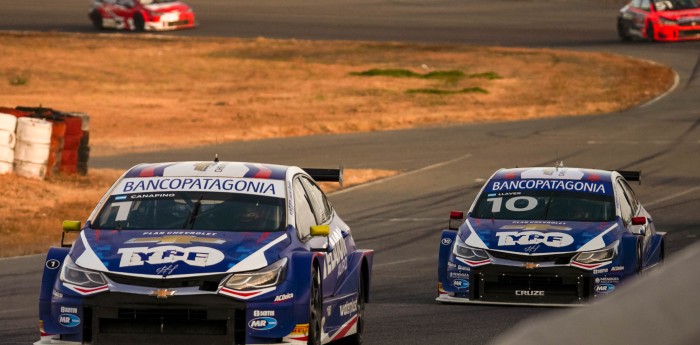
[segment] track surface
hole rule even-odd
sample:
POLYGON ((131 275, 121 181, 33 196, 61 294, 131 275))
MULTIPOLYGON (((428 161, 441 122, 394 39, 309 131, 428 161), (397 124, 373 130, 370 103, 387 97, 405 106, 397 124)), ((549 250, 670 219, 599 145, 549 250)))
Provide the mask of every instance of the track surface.
MULTIPOLYGON (((396 169, 407 172, 397 177, 336 193, 330 197, 342 217, 349 223, 360 246, 376 250, 371 304, 367 308, 367 344, 484 344, 520 321, 554 312, 558 309, 435 304, 438 238, 450 210, 465 210, 485 178, 500 167, 550 165, 562 158, 567 165, 611 169, 642 169, 643 185, 633 186, 661 231, 669 231, 667 247, 670 256, 698 239, 700 218, 700 108, 700 42, 672 44, 620 43, 614 31, 615 17, 620 1, 590 0, 511 1, 321 0, 200 0, 192 1, 201 27, 175 35, 334 39, 393 40, 420 42, 562 48, 610 52, 653 60, 671 66, 680 74, 676 90, 656 102, 615 114, 518 122, 271 140, 229 144, 158 153, 93 159, 90 166, 126 168, 138 162, 213 158, 215 152, 223 159, 327 167, 340 163, 352 168, 396 169)), ((37 300, 43 256, 0 259, 0 344, 37 341, 37 300)), ((0 0, 0 30, 64 31, 93 33, 86 16, 87 0, 36 0, 32 1, 0 0)))

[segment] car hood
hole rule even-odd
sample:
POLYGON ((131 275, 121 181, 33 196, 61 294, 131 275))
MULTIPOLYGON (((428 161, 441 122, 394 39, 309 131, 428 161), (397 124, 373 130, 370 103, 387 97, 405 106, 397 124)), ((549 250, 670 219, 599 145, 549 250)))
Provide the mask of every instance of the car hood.
POLYGON ((672 10, 667 10, 659 12, 659 16, 666 19, 671 20, 686 20, 690 21, 694 20, 700 22, 700 8, 698 9, 672 10))
POLYGON ((177 2, 164 3, 158 4, 153 4, 143 5, 148 11, 162 13, 173 12, 175 11, 180 12, 184 12, 189 10, 189 6, 181 2, 177 1, 177 2))
POLYGON ((610 222, 584 222, 550 221, 498 220, 468 218, 464 225, 460 229, 460 239, 468 245, 473 247, 520 254, 530 254, 534 255, 597 250, 606 247, 620 238, 624 229, 618 221, 610 222))
POLYGON ((84 229, 74 244, 70 254, 73 261, 79 266, 98 271, 145 277, 174 278, 198 275, 237 272, 255 270, 267 266, 280 258, 280 251, 291 243, 287 232, 236 232, 214 231, 195 231, 183 230, 179 231, 107 230, 84 229))

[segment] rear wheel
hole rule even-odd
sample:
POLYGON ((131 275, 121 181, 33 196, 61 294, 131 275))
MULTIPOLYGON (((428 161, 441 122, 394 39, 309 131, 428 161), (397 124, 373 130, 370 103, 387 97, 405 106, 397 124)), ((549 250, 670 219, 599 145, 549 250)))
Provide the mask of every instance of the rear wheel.
POLYGON ((145 30, 145 20, 142 14, 140 13, 136 13, 133 18, 134 28, 135 31, 141 32, 145 30))
POLYGON ((637 241, 636 257, 637 255, 636 272, 637 274, 641 274, 643 267, 642 247, 642 245, 641 241, 637 241))
POLYGON ((310 296, 310 306, 309 327, 309 331, 307 343, 309 345, 321 345, 321 341, 322 327, 321 323, 322 315, 322 299, 320 275, 318 269, 314 268, 312 272, 312 278, 310 296))
POLYGON ((90 12, 89 16, 91 21, 93 25, 96 29, 100 30, 104 28, 102 15, 100 14, 98 10, 94 10, 90 12))
POLYGON ((629 41, 633 38, 630 35, 629 31, 628 26, 621 18, 618 18, 617 28, 618 34, 618 35, 622 41, 629 41))

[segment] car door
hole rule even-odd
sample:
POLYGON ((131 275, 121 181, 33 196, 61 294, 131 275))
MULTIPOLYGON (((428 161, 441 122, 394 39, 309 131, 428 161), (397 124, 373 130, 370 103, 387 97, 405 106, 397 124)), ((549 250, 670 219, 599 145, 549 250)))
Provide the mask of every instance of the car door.
POLYGON ((644 232, 643 247, 645 254, 649 246, 654 231, 653 230, 649 223, 648 215, 642 207, 636 196, 636 195, 627 182, 623 179, 619 179, 619 183, 622 189, 625 196, 632 207, 633 217, 643 217, 647 218, 647 224, 640 226, 634 226, 636 231, 640 232, 644 232))

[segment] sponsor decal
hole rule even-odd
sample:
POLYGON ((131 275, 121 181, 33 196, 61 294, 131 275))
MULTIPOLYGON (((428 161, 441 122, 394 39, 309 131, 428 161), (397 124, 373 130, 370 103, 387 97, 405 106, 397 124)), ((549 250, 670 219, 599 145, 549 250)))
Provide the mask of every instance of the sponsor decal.
POLYGON ((254 310, 253 312, 253 316, 256 317, 271 316, 275 316, 275 311, 273 310, 254 310))
POLYGON ((145 231, 141 234, 145 236, 147 235, 150 236, 162 236, 166 237, 179 236, 189 236, 190 238, 196 236, 215 236, 219 233, 214 232, 196 231, 145 231))
POLYGON ((295 335, 307 335, 309 331, 309 324, 297 324, 291 333, 295 335))
POLYGON ((356 312, 357 310, 357 299, 356 299, 349 301, 344 304, 340 305, 339 309, 340 315, 341 316, 346 316, 356 312))
POLYGON ((127 196, 125 195, 118 195, 120 196, 115 196, 114 200, 117 201, 122 201, 127 199, 127 196))
POLYGON ((452 269, 457 267, 457 265, 453 263, 448 261, 447 263, 447 267, 449 268, 453 268, 452 269))
POLYGON ((454 280, 453 281, 453 286, 458 289, 465 289, 469 287, 469 281, 468 281, 464 279, 456 279, 454 280))
POLYGON ((276 319, 271 317, 259 317, 251 320, 248 323, 249 328, 260 331, 269 330, 276 327, 278 323, 276 319))
POLYGON ((222 172, 226 165, 225 163, 218 163, 214 162, 208 163, 204 162, 202 163, 196 163, 194 166, 194 170, 204 172, 208 169, 214 166, 216 167, 214 171, 217 172, 222 172))
POLYGON ((528 269, 534 269, 538 267, 539 267, 539 265, 538 263, 530 262, 524 262, 522 265, 523 268, 528 269))
POLYGON ((538 244, 536 245, 529 246, 524 248, 523 251, 527 253, 533 253, 537 251, 540 247, 542 245, 538 244))
POLYGON ((452 242, 453 241, 449 238, 443 238, 441 242, 443 246, 444 245, 450 245, 452 242))
POLYGON ((545 244, 550 247, 564 247, 570 245, 574 242, 574 238, 566 233, 556 232, 549 232, 545 233, 537 231, 523 231, 521 232, 509 231, 507 232, 499 232, 496 234, 498 238, 498 246, 529 245, 545 244))
POLYGON ((609 283, 604 283, 606 284, 599 284, 594 287, 595 292, 603 294, 607 294, 613 291, 614 291, 615 287, 614 285, 609 283))
POLYGON ((595 284, 602 283, 618 283, 620 282, 620 278, 618 277, 599 277, 595 278, 595 284))
POLYGON ((340 277, 347 268, 347 250, 345 240, 344 240, 340 231, 334 231, 329 238, 329 243, 333 243, 333 250, 326 255, 325 264, 325 268, 323 274, 323 279, 325 280, 330 272, 338 268, 336 277, 340 277))
POLYGON ((609 269, 605 268, 603 269, 595 269, 593 270, 593 274, 597 274, 608 273, 609 271, 609 269))
POLYGON ((573 229, 570 227, 562 226, 549 224, 535 223, 530 223, 526 224, 515 224, 502 226, 500 229, 514 229, 530 231, 545 231, 549 230, 568 231, 573 229))
POLYGON ((60 314, 58 320, 59 324, 65 327, 75 327, 79 325, 80 325, 80 319, 77 315, 71 314, 60 314))
POLYGON ((285 294, 279 295, 275 297, 274 302, 282 302, 293 298, 295 294, 291 293, 287 293, 285 294))
POLYGON ((226 241, 222 239, 210 238, 201 238, 194 236, 167 235, 162 237, 134 238, 129 240, 124 244, 141 244, 145 243, 168 244, 188 244, 197 243, 218 244, 222 244, 226 242, 226 241))
POLYGON ((458 270, 469 271, 472 269, 468 266, 457 265, 457 268, 458 270))
POLYGON ((152 178, 127 178, 122 181, 116 191, 116 194, 181 191, 201 191, 224 192, 235 192, 251 194, 269 195, 273 196, 284 197, 284 191, 280 188, 283 184, 283 181, 249 179, 221 178, 210 177, 204 178, 194 178, 176 177, 172 178, 158 177, 152 178))
POLYGON ((61 264, 58 260, 54 259, 51 259, 46 261, 46 268, 53 270, 53 269, 57 269, 61 264))
POLYGON ((545 291, 541 290, 515 290, 515 295, 518 296, 545 296, 545 291))
POLYGON ((61 306, 60 309, 60 313, 66 313, 77 314, 78 312, 78 308, 76 307, 69 307, 61 306))
POLYGON ((469 275, 468 273, 456 272, 449 272, 449 277, 452 278, 467 279, 467 280, 469 279, 469 275))
POLYGON ((610 188, 606 188, 607 183, 582 181, 573 181, 538 179, 527 179, 523 180, 499 181, 492 181, 490 190, 495 192, 505 190, 556 190, 608 194, 610 193, 610 188))
POLYGON ((52 296, 55 298, 63 298, 63 294, 54 289, 52 292, 52 296))
POLYGON ((612 272, 620 271, 624 271, 625 267, 623 266, 614 266, 609 270, 612 272))
POLYGON ((193 266, 205 267, 217 264, 224 260, 224 254, 220 251, 212 248, 199 246, 184 248, 176 246, 162 246, 153 248, 145 247, 121 248, 117 254, 121 254, 120 267, 142 266, 147 263, 152 265, 159 264, 166 264, 175 263, 181 261, 193 266))
POLYGON ((326 313, 329 318, 332 314, 332 306, 328 306, 327 309, 326 313))
MULTIPOLYGON (((521 220, 517 221, 513 221, 512 224, 539 224, 558 225, 566 225, 566 222, 562 221, 552 221, 532 220, 521 220)), ((570 229, 565 229, 568 230, 572 230, 570 229)))

